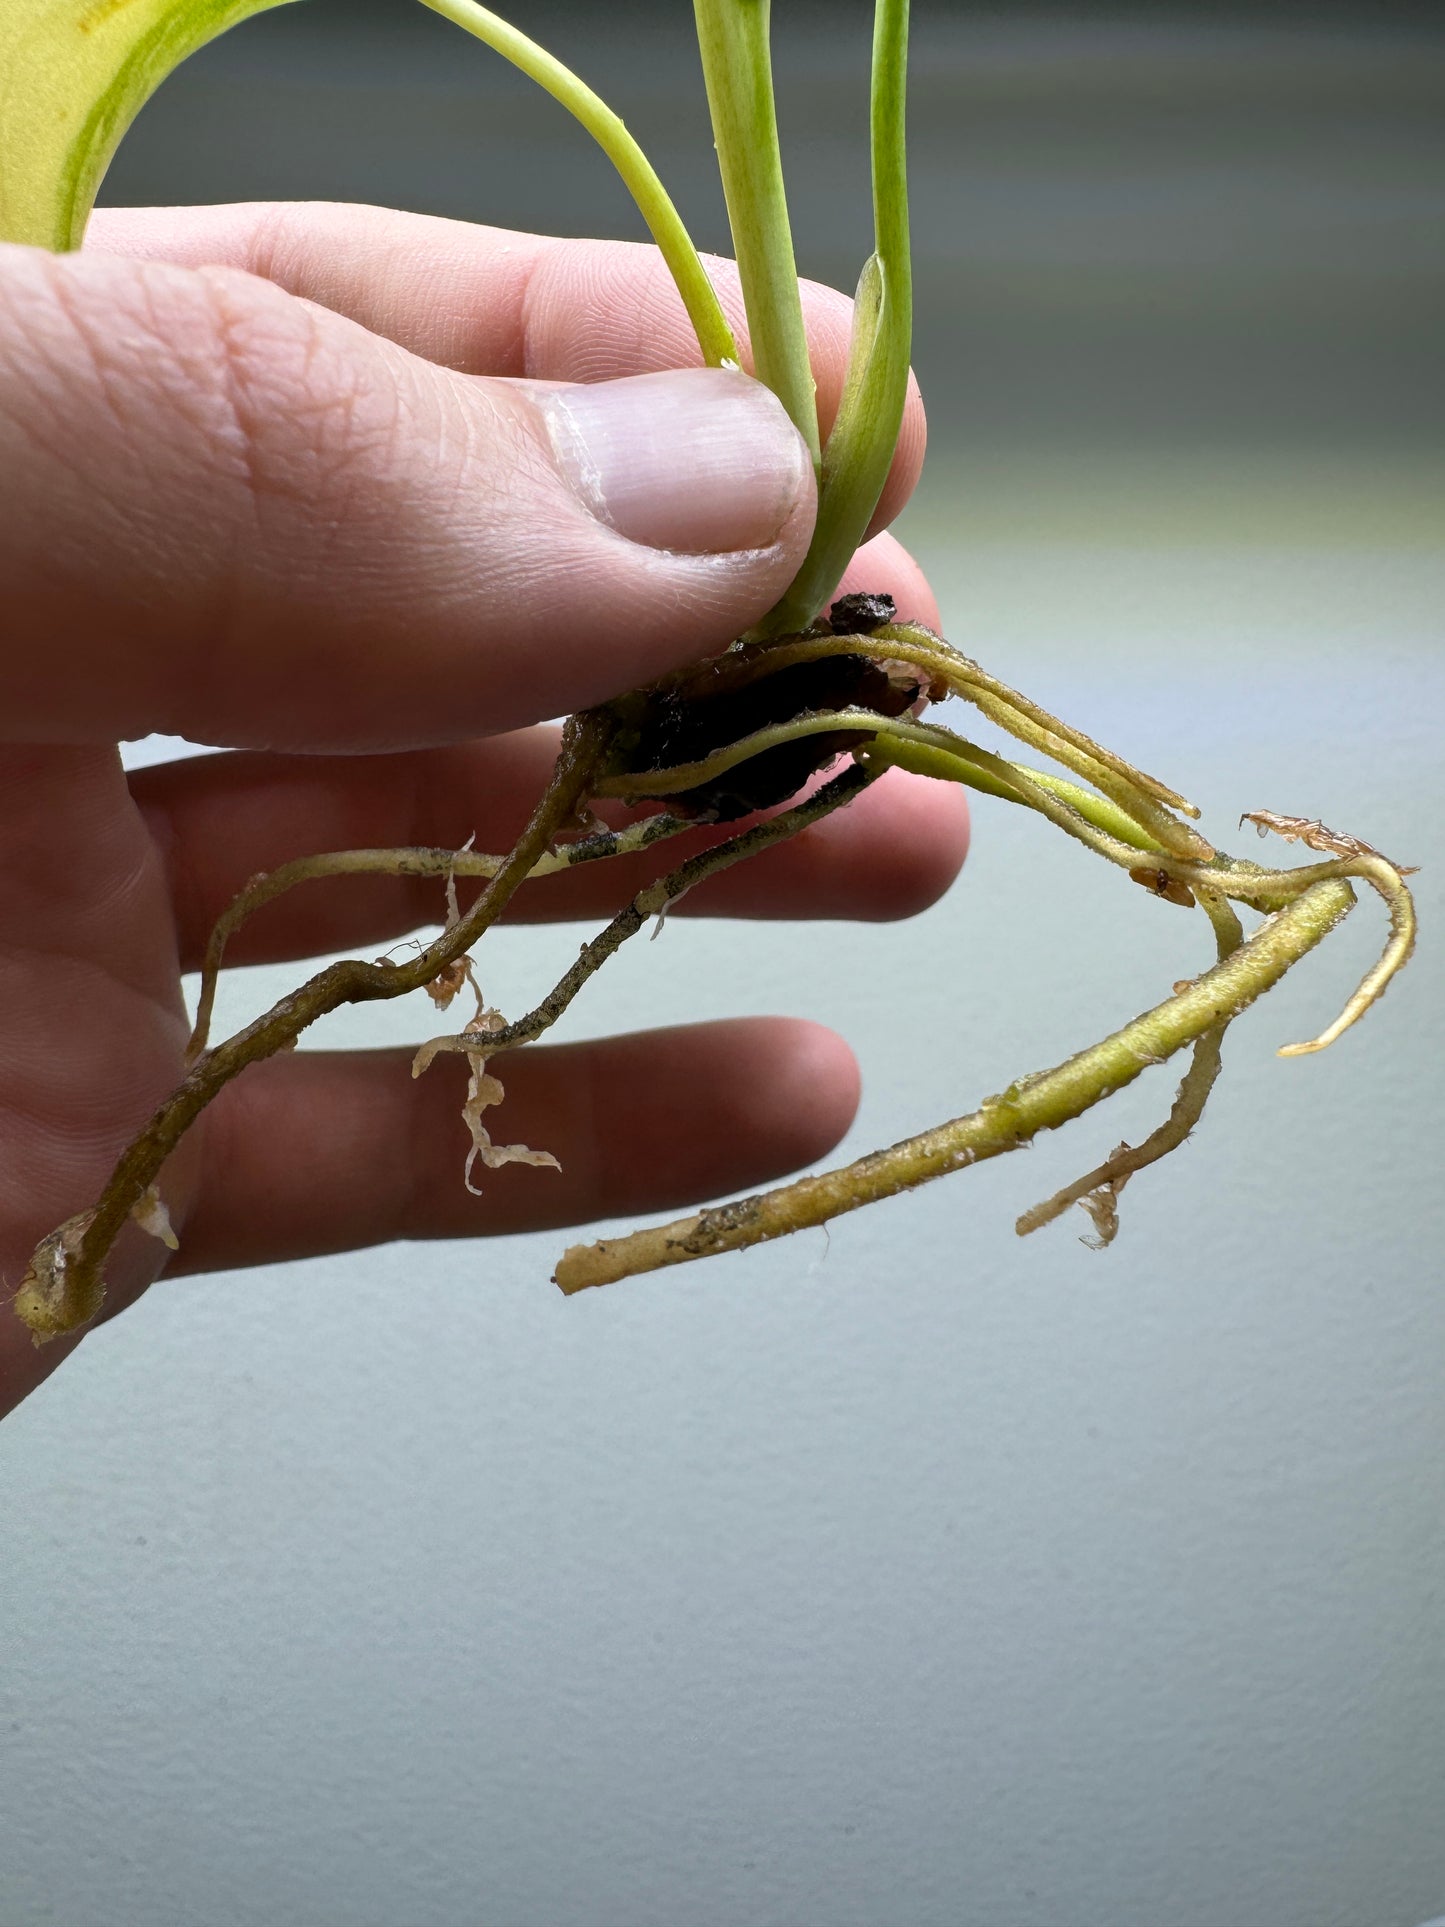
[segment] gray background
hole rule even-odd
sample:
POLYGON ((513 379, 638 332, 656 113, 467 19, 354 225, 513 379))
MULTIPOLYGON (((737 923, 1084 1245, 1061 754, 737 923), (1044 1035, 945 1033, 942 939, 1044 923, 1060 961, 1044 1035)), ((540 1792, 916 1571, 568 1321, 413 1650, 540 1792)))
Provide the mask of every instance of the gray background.
MULTIPOLYGON (((1064 1224, 1019 1243, 1013 1215, 1163 1114, 1173 1069, 1036 1149, 790 1244, 563 1302, 546 1283, 559 1237, 407 1248, 165 1287, 95 1338, 1 1433, 0 1922, 131 1927, 763 1927, 1409 1927, 1445 1907, 1445 1308, 1440 1277, 1441 588, 1444 47, 1427 10, 1357 9, 922 12, 914 58, 920 349, 934 435, 927 479, 902 528, 932 571, 955 641, 1199 798, 1220 835, 1247 806, 1320 814, 1419 864, 1425 953, 1369 1023, 1322 1058, 1281 1062, 1272 1047, 1327 1020, 1381 938, 1375 906, 1230 1034, 1226 1075, 1197 1139, 1128 1192, 1119 1244, 1097 1257, 1064 1224)), ((670 926, 608 968, 571 1034, 696 1015, 800 1009, 837 1025, 864 1059, 866 1099, 850 1152, 953 1113, 1132 1015, 1205 959, 1203 928, 1109 877, 1032 820, 980 801, 967 879, 910 928, 670 926)), ((112 201, 329 194, 567 232, 637 232, 622 193, 560 113, 430 15, 320 1, 253 23, 194 62, 149 108, 107 184, 112 201)), ((804 270, 849 285, 866 246, 861 9, 780 6, 779 66, 804 270)), ((725 245, 683 8, 518 9, 624 111, 707 245, 725 245)), ((509 1011, 555 973, 577 930, 507 932, 487 982, 509 1011)), ((413 1037, 426 1014, 395 1008, 337 1021, 323 1042, 413 1037)), ((284 973, 245 972, 227 994, 236 1016, 273 994, 284 973)))

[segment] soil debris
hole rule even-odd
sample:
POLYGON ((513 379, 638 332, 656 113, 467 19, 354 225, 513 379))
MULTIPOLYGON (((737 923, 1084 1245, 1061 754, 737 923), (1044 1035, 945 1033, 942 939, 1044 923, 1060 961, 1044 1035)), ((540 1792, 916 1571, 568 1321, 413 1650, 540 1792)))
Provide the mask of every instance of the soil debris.
POLYGON ((867 634, 896 620, 897 608, 894 598, 886 593, 853 593, 833 601, 829 611, 829 625, 835 635, 867 634))

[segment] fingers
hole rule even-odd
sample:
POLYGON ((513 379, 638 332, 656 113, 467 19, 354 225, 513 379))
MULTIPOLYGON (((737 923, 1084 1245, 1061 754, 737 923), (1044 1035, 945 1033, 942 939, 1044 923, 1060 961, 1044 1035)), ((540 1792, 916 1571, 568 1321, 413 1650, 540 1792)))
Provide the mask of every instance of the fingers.
MULTIPOLYGON (((252 204, 210 208, 96 210, 86 246, 190 266, 221 264, 248 271, 360 323, 430 361, 467 373, 589 382, 700 363, 696 340, 666 268, 654 248, 619 242, 553 240, 416 214, 332 203, 252 204)), ((802 288, 823 433, 830 427, 842 393, 852 302, 835 290, 805 281, 802 288)), ((881 529, 899 512, 918 482, 927 433, 916 384, 911 383, 899 447, 872 528, 881 529)), ((734 263, 709 256, 709 273, 750 367, 744 309, 734 263)))
POLYGON ((223 744, 343 750, 458 740, 582 707, 725 643, 772 604, 794 572, 809 539, 814 497, 807 453, 773 397, 739 373, 695 369, 565 390, 462 376, 419 359, 351 322, 243 274, 5 248, 0 284, 0 572, 7 607, 0 656, 0 728, 31 741, 112 740, 157 729, 223 744))
POLYGON ((506 1088, 505 1102, 484 1114, 495 1140, 553 1152, 562 1171, 515 1165, 479 1173, 483 1197, 469 1195, 461 1179, 469 1138, 459 1115, 467 1081, 461 1059, 441 1057, 420 1080, 411 1079, 409 1052, 303 1053, 258 1067, 230 1088, 206 1119, 205 1176, 184 1227, 176 1271, 212 1270, 288 1259, 397 1240, 507 1233, 666 1209, 758 1185, 827 1153, 850 1124, 858 1098, 857 1066, 843 1041, 821 1027, 788 1019, 748 1019, 645 1033, 593 1043, 527 1050, 491 1061, 506 1088))
MULTIPOLYGON (((162 765, 132 774, 131 787, 167 865, 184 969, 197 968, 216 917, 251 877, 305 853, 406 844, 506 850, 547 780, 556 747, 555 730, 536 729, 442 750, 386 757, 318 758, 241 753, 162 765)), ((852 805, 800 836, 701 885, 679 905, 680 914, 876 920, 910 915, 934 901, 952 882, 967 852, 968 816, 962 790, 895 772, 852 805)), ((437 879, 350 879, 308 882, 258 912, 227 949, 231 963, 274 961, 383 943, 442 917, 445 897, 437 879)), ((594 864, 527 886, 515 902, 519 920, 610 917, 644 883, 726 832, 712 831, 669 843, 640 858, 594 864)), ((886 534, 867 546, 850 572, 850 585, 894 593, 907 615, 937 618, 916 566, 886 534)))
MULTIPOLYGON (((138 774, 133 789, 165 853, 172 882, 182 969, 198 969, 215 919, 251 876, 298 853, 298 842, 317 849, 371 848, 403 841, 456 850, 468 840, 455 826, 474 820, 477 799, 496 786, 517 827, 550 769, 555 737, 541 732, 462 749, 389 759, 358 759, 341 774, 314 759, 208 758, 138 774)), ((953 880, 967 852, 968 816, 962 790, 894 771, 841 812, 691 890, 674 914, 753 918, 885 920, 913 915, 937 899, 953 880)), ((443 880, 352 877, 305 882, 257 912, 226 948, 227 964, 270 962, 382 945, 444 917, 443 880)), ((524 886, 509 913, 509 921, 609 919, 646 883, 740 826, 693 832, 638 857, 596 862, 524 886)), ((479 886, 463 882, 462 902, 479 886)), ((504 851, 510 831, 493 840, 504 851)))

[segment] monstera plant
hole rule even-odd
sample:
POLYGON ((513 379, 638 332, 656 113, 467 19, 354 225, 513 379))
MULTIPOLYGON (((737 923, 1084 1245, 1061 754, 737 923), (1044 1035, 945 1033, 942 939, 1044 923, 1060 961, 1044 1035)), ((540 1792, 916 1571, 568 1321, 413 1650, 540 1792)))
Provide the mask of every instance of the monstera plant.
MULTIPOLYGON (((1333 1023, 1293 1055, 1325 1047, 1377 999, 1412 950, 1415 913, 1400 869, 1362 842, 1302 818, 1251 812, 1255 827, 1304 844, 1315 860, 1280 871, 1225 854, 1194 825, 1199 811, 1174 791, 1000 681, 879 595, 836 593, 884 487, 909 382, 912 295, 905 162, 908 0, 876 0, 870 132, 876 243, 859 281, 845 391, 831 433, 821 441, 783 180, 769 56, 769 0, 695 0, 697 34, 747 318, 752 373, 777 395, 811 452, 819 481, 816 529, 802 567, 772 612, 722 654, 570 718, 550 780, 509 852, 397 847, 304 856, 254 880, 218 918, 202 974, 187 1076, 123 1152, 100 1198, 40 1242, 14 1304, 38 1340, 84 1325, 101 1307, 108 1250, 129 1219, 169 1241, 167 1158, 222 1087, 341 1005, 427 990, 439 1007, 469 997, 472 1016, 417 1054, 416 1075, 444 1052, 468 1062, 468 1166, 550 1161, 546 1150, 494 1143, 483 1118, 504 1096, 488 1060, 541 1036, 622 943, 696 883, 789 837, 847 803, 894 766, 1024 807, 1157 897, 1204 913, 1213 955, 1162 1002, 1054 1068, 1021 1078, 974 1110, 841 1168, 624 1237, 567 1251, 555 1276, 566 1292, 774 1238, 1026 1144, 1183 1050, 1193 1053, 1167 1119, 1019 1221, 1025 1232, 1082 1203, 1107 1243, 1124 1183, 1188 1136, 1216 1078, 1226 1026, 1340 923, 1362 882, 1384 899, 1391 930, 1382 956, 1333 1023), (333 962, 225 1041, 210 1040, 213 998, 228 939, 257 907, 316 878, 376 874, 435 876, 449 906, 443 933, 412 957, 333 962), (527 879, 658 845, 703 823, 738 826, 631 897, 533 1010, 507 1021, 478 990, 471 953, 527 879), (934 719, 949 700, 1053 768, 1037 768, 934 719), (626 828, 602 827, 589 806, 611 799, 636 806, 626 828), (464 907, 458 884, 482 885, 464 907)), ((110 156, 149 94, 204 41, 283 0, 6 0, 0 15, 0 238, 60 251, 78 247, 110 156)), ((599 98, 551 55, 474 0, 422 0, 532 78, 583 124, 624 179, 672 275, 708 365, 737 367, 742 359, 709 277, 678 213, 635 139, 599 98)))

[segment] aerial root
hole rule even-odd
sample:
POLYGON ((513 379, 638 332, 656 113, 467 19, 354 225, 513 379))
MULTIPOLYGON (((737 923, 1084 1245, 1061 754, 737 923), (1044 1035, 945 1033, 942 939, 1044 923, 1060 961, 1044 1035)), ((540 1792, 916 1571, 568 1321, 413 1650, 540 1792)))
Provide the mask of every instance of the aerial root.
MULTIPOLYGON (((1118 1200, 1132 1175, 1170 1154, 1187 1140, 1200 1119, 1219 1072, 1227 1019, 1202 1034, 1195 1043, 1191 1063, 1166 1120, 1137 1149, 1121 1142, 1101 1165, 1016 1220, 1016 1234, 1025 1236, 1062 1215, 1074 1203, 1080 1204, 1094 1224, 1094 1235, 1081 1240, 1095 1250, 1106 1248, 1116 1237, 1119 1225, 1118 1200)), ((1219 894, 1201 888, 1198 900, 1213 926, 1218 964, 1222 965, 1243 947, 1245 933, 1231 904, 1219 894)), ((1195 989, 1195 980, 1182 980, 1173 986, 1175 998, 1195 989)), ((1161 1055, 1140 1051, 1140 1056, 1153 1063, 1163 1062, 1161 1055)))
MULTIPOLYGON (((1188 1139, 1217 1075, 1224 1028, 1341 921, 1355 900, 1351 882, 1366 881, 1386 902, 1392 927, 1384 952, 1334 1023, 1312 1042, 1284 1047, 1283 1056, 1322 1050, 1374 1004, 1411 955, 1417 923, 1404 874, 1369 846, 1312 820, 1257 810, 1244 818, 1328 859, 1278 873, 1219 853, 1168 811, 1198 814, 1183 798, 993 679, 918 625, 891 624, 859 637, 811 631, 767 648, 775 665, 854 650, 926 672, 931 699, 953 692, 1094 787, 1024 768, 934 724, 859 708, 809 711, 726 743, 696 764, 639 769, 628 698, 569 720, 552 782, 507 858, 439 847, 352 851, 299 859, 251 880, 216 924, 207 952, 186 1077, 121 1156, 95 1208, 69 1219, 39 1244, 14 1304, 38 1340, 84 1326, 101 1309, 105 1256, 130 1219, 167 1244, 174 1240, 155 1180, 181 1136, 233 1076, 294 1043, 309 1024, 346 1003, 377 1001, 424 988, 442 1010, 469 988, 477 1010, 458 1035, 433 1039, 416 1054, 416 1076, 442 1051, 465 1055, 470 1075, 463 1114, 472 1140, 466 1181, 476 1163, 553 1162, 548 1153, 492 1144, 481 1118, 504 1094, 488 1059, 542 1035, 618 946, 700 881, 819 820, 896 763, 1027 806, 1159 895, 1204 909, 1214 925, 1221 960, 1123 1029, 1051 1070, 1019 1081, 976 1111, 841 1168, 626 1237, 568 1250, 555 1275, 565 1291, 769 1240, 1030 1143, 1187 1046, 1195 1055, 1166 1121, 1139 1146, 1118 1145, 1103 1164, 1017 1220, 1021 1235, 1081 1204, 1102 1247, 1117 1234, 1119 1197, 1131 1177, 1188 1139), (730 767, 800 737, 841 733, 856 759, 808 798, 697 854, 635 894, 536 1008, 510 1025, 485 1004, 469 952, 521 882, 593 860, 636 852, 697 822, 671 813, 579 835, 589 797, 681 794, 730 767), (443 934, 407 962, 349 960, 329 965, 219 1046, 206 1048, 216 984, 228 940, 254 911, 303 881, 346 873, 443 878, 448 906, 443 934), (1266 914, 1246 944, 1228 898, 1266 914), (462 912, 455 884, 463 875, 486 879, 478 898, 462 912)), ((746 649, 705 666, 726 688, 756 671, 746 649)))
POLYGON ((1017 1150, 1040 1132, 1068 1122, 1142 1074, 1143 1069, 1189 1044, 1202 1045, 1166 1125, 1129 1158, 1152 1162, 1156 1141, 1168 1133, 1183 1141, 1217 1072, 1218 1038, 1229 1021, 1266 992, 1339 923, 1353 905, 1353 893, 1344 881, 1325 877, 1307 888, 1237 948, 1230 948, 1237 923, 1227 903, 1207 901, 1224 959, 1190 985, 1099 1043, 1052 1069, 1021 1080, 977 1111, 828 1172, 623 1237, 567 1249, 553 1279, 567 1293, 763 1242, 810 1227, 968 1165, 1017 1150))
MULTIPOLYGON (((303 883, 349 876, 381 876, 393 878, 436 878, 446 881, 451 922, 456 922, 455 884, 458 877, 488 881, 503 867, 506 857, 474 851, 469 844, 458 849, 435 846, 405 846, 322 853, 293 860, 252 877, 215 922, 203 961, 195 1021, 187 1049, 187 1062, 194 1062, 207 1047, 218 980, 229 942, 255 912, 303 883)), ((591 862, 639 853, 660 841, 697 827, 693 821, 663 812, 649 816, 617 832, 605 829, 546 850, 528 872, 529 882, 591 862)))
POLYGON ((1380 959, 1362 981, 1334 1022, 1312 1040, 1280 1047, 1277 1054, 1285 1058, 1313 1054, 1330 1046, 1378 1001, 1413 953, 1417 932, 1417 920, 1412 896, 1399 869, 1375 852, 1342 860, 1337 873, 1343 877, 1356 876, 1369 883, 1385 901, 1390 920, 1390 935, 1380 959))
POLYGON ((1119 1198, 1131 1177, 1170 1154, 1187 1140, 1198 1123, 1220 1069, 1222 1040, 1226 1026, 1220 1025, 1197 1040, 1190 1068, 1180 1085, 1168 1118, 1137 1148, 1121 1142, 1101 1165, 1020 1216, 1015 1224, 1016 1235, 1025 1236, 1062 1216, 1072 1205, 1079 1204, 1092 1221, 1094 1232, 1080 1240, 1095 1251, 1109 1247, 1119 1231, 1119 1198))
POLYGON ((574 814, 606 752, 615 725, 604 713, 588 712, 568 720, 551 780, 508 857, 463 916, 408 965, 368 964, 354 959, 328 965, 223 1043, 197 1056, 181 1082, 122 1152, 94 1209, 71 1218, 39 1243, 13 1305, 38 1342, 87 1325, 104 1303, 104 1267, 114 1242, 137 1208, 158 1227, 159 1221, 147 1202, 161 1169, 191 1125, 236 1075, 291 1045, 305 1028, 344 1004, 385 1000, 431 985, 479 939, 574 814))

